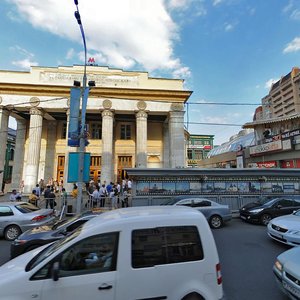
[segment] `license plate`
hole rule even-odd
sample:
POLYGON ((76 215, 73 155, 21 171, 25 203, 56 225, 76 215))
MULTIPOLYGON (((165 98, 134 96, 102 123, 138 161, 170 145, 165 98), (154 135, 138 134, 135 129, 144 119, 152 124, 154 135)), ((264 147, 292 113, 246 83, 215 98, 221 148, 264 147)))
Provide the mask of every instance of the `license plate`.
POLYGON ((246 217, 241 215, 240 216, 241 219, 246 220, 246 217))
POLYGON ((283 283, 283 287, 291 293, 296 296, 300 298, 300 286, 299 289, 297 289, 286 282, 284 281, 281 283, 283 283))

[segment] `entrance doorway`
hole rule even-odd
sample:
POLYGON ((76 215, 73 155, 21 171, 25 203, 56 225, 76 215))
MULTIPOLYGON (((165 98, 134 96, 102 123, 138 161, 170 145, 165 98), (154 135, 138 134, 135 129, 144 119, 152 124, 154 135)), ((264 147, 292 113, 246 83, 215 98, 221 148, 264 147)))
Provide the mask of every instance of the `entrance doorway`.
POLYGON ((120 182, 121 182, 122 178, 122 173, 123 169, 128 168, 132 168, 132 156, 118 156, 118 164, 117 177, 117 181, 120 182))
POLYGON ((92 180, 96 183, 100 183, 101 171, 101 156, 91 156, 90 165, 90 180, 92 180))
POLYGON ((65 160, 65 156, 58 156, 57 173, 56 181, 57 180, 59 182, 63 181, 64 177, 64 172, 65 160))

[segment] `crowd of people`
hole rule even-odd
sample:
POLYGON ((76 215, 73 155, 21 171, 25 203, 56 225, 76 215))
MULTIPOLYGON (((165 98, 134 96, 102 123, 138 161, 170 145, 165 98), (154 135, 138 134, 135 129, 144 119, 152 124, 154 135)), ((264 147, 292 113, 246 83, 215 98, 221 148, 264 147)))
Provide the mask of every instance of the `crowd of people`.
MULTIPOLYGON (((86 186, 86 190, 89 200, 86 206, 89 205, 92 207, 108 207, 111 209, 115 209, 121 207, 129 207, 129 202, 128 200, 131 193, 132 185, 132 181, 129 179, 125 179, 120 182, 105 184, 107 183, 100 184, 91 180, 86 186)), ((33 189, 28 198, 28 202, 40 207, 42 199, 45 201, 45 208, 54 209, 57 204, 55 198, 60 197, 61 206, 66 205, 68 196, 63 184, 62 180, 59 182, 52 179, 45 185, 45 182, 42 178, 33 189)), ((22 181, 22 189, 20 183, 20 189, 19 193, 15 188, 10 195, 10 201, 21 201, 24 187, 24 183, 22 181)), ((77 183, 73 183, 73 188, 70 194, 70 198, 74 200, 77 199, 78 191, 77 183)))
POLYGON ((114 182, 100 184, 93 181, 94 180, 90 181, 86 188, 89 196, 90 205, 93 207, 103 207, 107 206, 112 209, 115 209, 121 207, 128 207, 129 205, 128 199, 131 192, 132 186, 132 182, 129 178, 128 180, 124 179, 120 184, 120 182, 112 183, 114 182))

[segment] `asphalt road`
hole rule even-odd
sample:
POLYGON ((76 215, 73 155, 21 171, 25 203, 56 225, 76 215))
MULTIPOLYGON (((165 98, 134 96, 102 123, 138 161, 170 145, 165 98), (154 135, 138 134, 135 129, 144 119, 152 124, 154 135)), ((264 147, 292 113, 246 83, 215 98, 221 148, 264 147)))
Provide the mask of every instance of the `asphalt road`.
POLYGON ((246 223, 239 219, 234 219, 224 227, 218 230, 213 230, 214 235, 218 250, 221 264, 221 269, 223 277, 223 286, 225 294, 227 300, 284 300, 289 299, 281 293, 276 284, 272 269, 274 263, 277 256, 281 253, 289 249, 289 247, 271 240, 267 235, 265 226, 250 224, 246 223))
MULTIPOLYGON (((266 233, 266 227, 257 225, 248 224, 238 219, 234 219, 224 227, 218 230, 213 230, 213 232, 218 249, 221 265, 221 269, 223 277, 223 284, 226 300, 286 300, 276 285, 274 276, 272 272, 272 267, 277 255, 290 248, 273 241, 269 239, 266 233)), ((10 243, 0 238, 0 265, 9 260, 9 251, 10 243)))

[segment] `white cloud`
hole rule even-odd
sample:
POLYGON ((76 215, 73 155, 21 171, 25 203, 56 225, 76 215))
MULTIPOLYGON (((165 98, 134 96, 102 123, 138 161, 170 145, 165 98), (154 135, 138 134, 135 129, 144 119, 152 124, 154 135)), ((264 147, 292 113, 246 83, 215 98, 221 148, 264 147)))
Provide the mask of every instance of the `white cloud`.
POLYGON ((31 66, 37 66, 38 64, 37 62, 33 61, 32 61, 28 58, 26 58, 22 60, 12 61, 11 63, 16 66, 22 69, 30 69, 31 66))
MULTIPOLYGON (((203 0, 173 0, 169 1, 161 0, 121 0, 86 0, 79 3, 81 18, 85 33, 88 51, 93 53, 92 57, 98 57, 110 66, 122 68, 131 68, 136 65, 144 67, 147 71, 160 70, 180 73, 186 69, 174 52, 174 44, 179 38, 179 28, 172 18, 171 9, 185 9, 196 3, 200 4, 203 0)), ((37 29, 44 30, 61 37, 82 44, 81 34, 74 16, 75 6, 73 1, 49 0, 10 0, 16 5, 20 15, 24 21, 31 23, 37 29)))
POLYGON ((232 24, 227 23, 227 25, 226 23, 224 29, 226 32, 231 31, 234 29, 234 25, 232 24))
POLYGON ((32 66, 37 66, 38 64, 38 62, 34 61, 34 54, 21 47, 17 45, 14 46, 9 48, 9 50, 17 54, 15 55, 17 56, 21 56, 26 58, 12 61, 11 64, 23 69, 28 69, 32 66))
POLYGON ((75 51, 72 47, 71 49, 69 49, 66 55, 66 59, 70 60, 71 59, 74 57, 75 51))
POLYGON ((265 84, 265 88, 267 89, 270 89, 272 87, 272 83, 273 84, 279 80, 280 79, 274 79, 273 78, 269 79, 265 84))
POLYGON ((294 38, 291 42, 287 44, 283 51, 283 53, 287 53, 296 52, 300 50, 300 37, 295 37, 297 38, 294 38))
POLYGON ((213 6, 216 6, 222 3, 223 2, 225 1, 223 0, 214 0, 212 1, 213 3, 212 2, 213 6))
POLYGON ((291 13, 290 18, 297 21, 299 21, 300 19, 300 10, 298 9, 296 9, 291 13))

